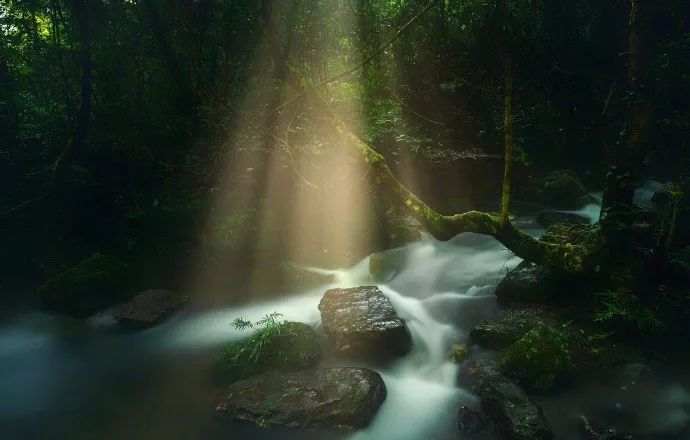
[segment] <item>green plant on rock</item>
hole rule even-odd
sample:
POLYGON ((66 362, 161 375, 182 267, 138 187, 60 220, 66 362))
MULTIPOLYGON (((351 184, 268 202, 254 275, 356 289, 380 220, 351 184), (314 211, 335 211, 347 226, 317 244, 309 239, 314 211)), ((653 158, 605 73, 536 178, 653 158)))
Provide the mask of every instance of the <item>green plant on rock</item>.
POLYGON ((317 363, 320 358, 320 342, 318 336, 311 327, 303 323, 280 320, 281 314, 274 312, 255 322, 239 318, 235 319, 231 325, 238 330, 254 330, 247 340, 228 344, 220 354, 218 360, 221 367, 232 379, 238 379, 272 370, 295 371, 311 367, 317 363))
POLYGON ((603 324, 612 323, 612 324, 621 323, 634 326, 642 333, 648 333, 663 326, 655 310, 648 306, 641 304, 638 298, 628 290, 624 288, 619 288, 615 290, 610 290, 600 294, 604 297, 601 302, 601 306, 595 311, 594 316, 595 321, 603 324))
POLYGON ((570 353, 570 341, 566 331, 567 323, 559 328, 548 325, 542 325, 532 329, 507 349, 501 361, 501 369, 508 375, 514 378, 525 387, 541 391, 547 391, 567 380, 573 369, 570 353))

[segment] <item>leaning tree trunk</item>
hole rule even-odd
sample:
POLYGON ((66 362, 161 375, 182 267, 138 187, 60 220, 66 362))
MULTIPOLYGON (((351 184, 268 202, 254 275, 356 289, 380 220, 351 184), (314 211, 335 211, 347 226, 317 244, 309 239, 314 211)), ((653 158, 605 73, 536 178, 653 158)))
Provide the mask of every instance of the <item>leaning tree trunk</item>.
POLYGON ((81 69, 80 82, 80 104, 78 109, 72 134, 68 143, 54 164, 54 177, 59 179, 68 164, 82 152, 91 126, 92 100, 92 91, 93 77, 91 51, 92 37, 88 0, 72 0, 71 5, 73 17, 75 21, 79 44, 78 57, 81 69))

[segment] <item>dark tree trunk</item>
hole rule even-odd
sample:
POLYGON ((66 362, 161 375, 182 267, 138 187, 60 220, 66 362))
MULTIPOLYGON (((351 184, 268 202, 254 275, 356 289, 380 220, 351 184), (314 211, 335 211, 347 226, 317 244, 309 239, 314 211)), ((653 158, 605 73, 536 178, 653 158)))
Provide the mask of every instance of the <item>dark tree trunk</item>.
POLYGON ((639 180, 649 151, 647 140, 652 114, 652 85, 648 78, 652 45, 646 23, 651 19, 652 8, 650 0, 631 0, 629 40, 628 90, 628 119, 620 147, 616 153, 615 161, 607 173, 602 206, 601 227, 607 247, 612 253, 623 255, 630 251, 633 217, 633 198, 636 184, 639 180))
POLYGON ((82 153, 91 127, 92 99, 93 74, 91 53, 92 39, 91 19, 87 0, 72 0, 71 5, 73 18, 75 22, 79 42, 78 55, 81 70, 80 77, 80 104, 76 115, 74 128, 68 143, 54 164, 54 175, 58 179, 64 169, 71 161, 82 153))

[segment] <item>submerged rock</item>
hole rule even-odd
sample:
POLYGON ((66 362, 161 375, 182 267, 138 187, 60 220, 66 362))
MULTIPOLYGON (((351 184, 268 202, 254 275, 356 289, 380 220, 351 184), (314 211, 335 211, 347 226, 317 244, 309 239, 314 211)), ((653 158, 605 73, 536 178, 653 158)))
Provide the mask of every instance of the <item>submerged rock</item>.
POLYGON ((306 430, 331 429, 342 431, 349 431, 366 427, 372 420, 386 396, 385 384, 379 374, 371 370, 362 368, 327 368, 316 370, 293 373, 268 373, 242 380, 231 385, 226 393, 216 403, 216 413, 223 417, 228 417, 240 422, 250 422, 265 427, 275 427, 306 430))
POLYGON ((548 440, 553 438, 553 434, 541 407, 529 397, 525 391, 513 381, 501 374, 497 374, 491 370, 486 371, 480 370, 478 381, 473 390, 480 399, 482 410, 506 438, 513 440, 548 440))
POLYGON ((553 171, 545 178, 544 187, 544 195, 547 203, 554 207, 562 209, 576 209, 582 205, 582 197, 587 195, 587 191, 584 185, 576 174, 568 170, 553 171))
POLYGON ((125 286, 126 274, 128 266, 113 256, 95 253, 74 266, 55 276, 39 287, 38 292, 42 302, 46 307, 71 314, 85 316, 112 305, 126 297, 125 286))
POLYGON ((244 341, 228 344, 218 358, 220 368, 225 377, 236 380, 273 370, 286 371, 298 371, 313 367, 318 363, 321 357, 321 350, 319 337, 309 325, 298 322, 286 322, 279 324, 278 331, 263 328, 254 332, 250 338, 244 341))
POLYGON ((359 287, 342 289, 331 289, 327 291, 319 304, 322 319, 323 327, 329 340, 337 354, 348 357, 365 357, 382 358, 406 354, 411 348, 411 337, 403 320, 399 318, 390 301, 376 286, 363 286, 359 287))
POLYGON ((589 224, 589 219, 583 215, 574 212, 552 211, 542 211, 537 215, 536 219, 539 224, 546 227, 556 223, 575 224, 589 224))
POLYGON ((120 309, 115 315, 116 320, 123 326, 134 328, 143 328, 155 325, 169 316, 188 302, 189 297, 166 290, 158 289, 152 289, 139 294, 126 303, 122 305, 120 309))

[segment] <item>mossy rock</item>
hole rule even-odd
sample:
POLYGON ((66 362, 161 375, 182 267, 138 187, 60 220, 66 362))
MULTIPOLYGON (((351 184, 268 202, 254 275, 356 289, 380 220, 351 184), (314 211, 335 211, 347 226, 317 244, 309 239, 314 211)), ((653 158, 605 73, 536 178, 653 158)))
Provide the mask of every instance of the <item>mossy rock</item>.
POLYGON ((569 342, 566 333, 552 326, 542 325, 531 330, 507 349, 501 361, 501 370, 507 375, 515 379, 526 388, 539 391, 548 391, 567 381, 573 370, 570 354, 569 342))
POLYGON ((567 170, 553 171, 545 178, 544 189, 544 195, 547 203, 554 207, 562 209, 576 209, 582 204, 580 199, 588 194, 584 185, 577 175, 571 171, 567 170))
POLYGON ((319 337, 309 325, 297 322, 285 322, 278 325, 278 329, 273 331, 263 328, 255 331, 250 338, 244 341, 228 344, 218 358, 219 365, 225 377, 231 380, 238 380, 273 370, 284 371, 299 371, 315 366, 321 358, 321 350, 319 337))
POLYGON ((128 265, 114 257, 106 254, 95 253, 74 266, 51 278, 37 289, 39 296, 43 304, 49 308, 74 315, 85 316, 107 307, 127 298, 129 291, 126 287, 128 265))

